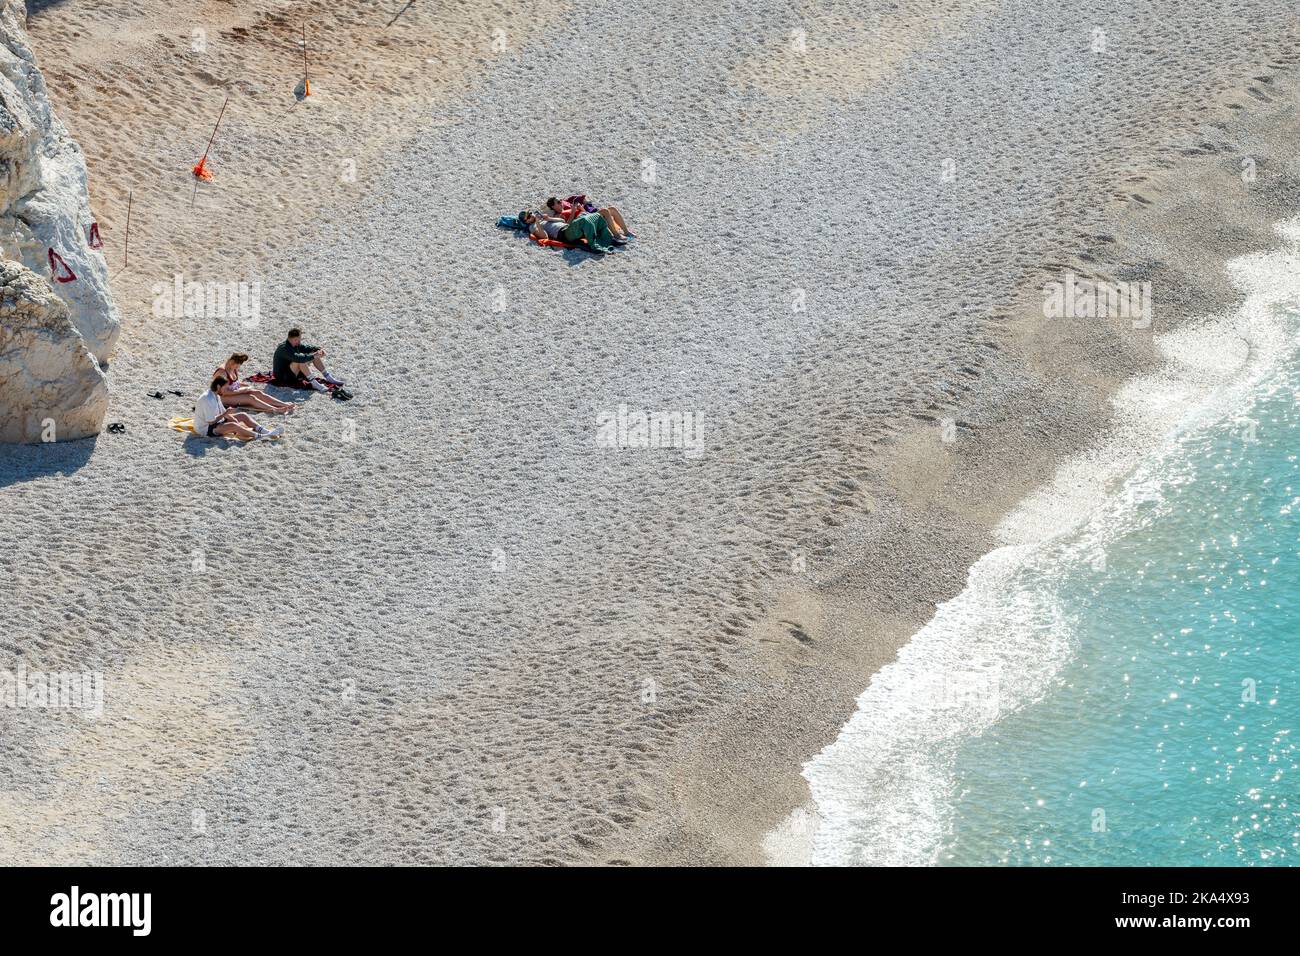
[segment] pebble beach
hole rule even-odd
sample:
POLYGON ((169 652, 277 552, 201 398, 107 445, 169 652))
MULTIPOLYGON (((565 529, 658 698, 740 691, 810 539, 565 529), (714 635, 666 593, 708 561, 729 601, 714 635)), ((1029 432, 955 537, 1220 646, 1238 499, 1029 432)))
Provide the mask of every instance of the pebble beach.
POLYGON ((27 28, 57 111, 84 151, 123 328, 109 370, 110 418, 126 431, 68 444, 0 446, 0 663, 103 674, 103 714, 0 712, 0 854, 6 864, 764 864, 766 836, 811 798, 800 767, 835 738, 870 680, 965 582, 1006 514, 1110 426, 1116 389, 1161 364, 1151 331, 1126 322, 1045 321, 1042 285, 1064 274, 1152 283, 1157 332, 1239 302, 1222 264, 1276 242, 1271 225, 1300 208, 1296 117, 1300 21, 1288 3, 1031 2, 465 3, 455 7, 367 3, 155 4, 73 1, 32 11, 27 28), (217 363, 240 350, 261 370, 292 325, 323 347, 355 399, 303 394, 281 440, 244 446, 187 439, 166 424, 189 411, 217 363), (621 209, 637 239, 604 258, 540 247, 495 220, 574 192, 621 209), (162 308, 178 278, 257 290, 214 314, 162 308), (190 174, 228 93, 208 184, 190 174), (295 99, 306 30, 312 95, 295 99), (639 431, 638 415, 690 423, 682 430, 639 431), (120 263, 128 194, 133 208, 129 262, 120 263))

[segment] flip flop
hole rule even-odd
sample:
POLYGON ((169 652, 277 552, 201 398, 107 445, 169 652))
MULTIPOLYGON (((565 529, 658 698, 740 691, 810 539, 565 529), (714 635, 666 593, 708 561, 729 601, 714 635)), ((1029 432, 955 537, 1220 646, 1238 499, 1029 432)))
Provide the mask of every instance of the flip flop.
POLYGON ((112 423, 107 426, 106 431, 112 434, 120 434, 125 433, 126 429, 125 424, 118 422, 112 423))

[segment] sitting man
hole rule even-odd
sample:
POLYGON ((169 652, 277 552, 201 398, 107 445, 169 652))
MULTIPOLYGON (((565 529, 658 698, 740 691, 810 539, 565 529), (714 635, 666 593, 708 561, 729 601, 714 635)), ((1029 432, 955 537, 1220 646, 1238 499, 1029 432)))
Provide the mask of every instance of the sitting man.
POLYGON ((219 374, 214 377, 209 390, 199 398, 194 411, 193 424, 195 433, 202 437, 229 437, 247 441, 277 437, 282 431, 278 429, 269 429, 257 423, 246 413, 227 409, 221 401, 220 393, 229 383, 225 375, 219 374))
POLYGON ((329 391, 325 383, 338 386, 345 384, 342 380, 336 379, 326 371, 323 360, 326 354, 324 349, 301 344, 301 330, 294 328, 289 330, 286 340, 277 347, 273 360, 273 383, 283 387, 302 387, 302 382, 319 392, 329 391), (322 373, 320 378, 315 377, 312 373, 313 369, 322 373))

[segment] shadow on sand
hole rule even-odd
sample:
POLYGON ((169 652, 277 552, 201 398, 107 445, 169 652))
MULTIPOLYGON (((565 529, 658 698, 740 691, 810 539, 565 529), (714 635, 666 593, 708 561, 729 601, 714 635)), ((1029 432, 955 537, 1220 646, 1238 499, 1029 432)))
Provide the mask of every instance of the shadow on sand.
POLYGON ((202 458, 214 451, 223 451, 233 448, 239 448, 248 443, 231 438, 213 437, 201 437, 192 433, 186 433, 183 438, 182 447, 185 453, 191 457, 202 458))
POLYGON ((533 246, 549 254, 559 253, 568 266, 575 267, 592 262, 597 262, 607 257, 579 249, 572 248, 562 249, 545 249, 529 241, 527 233, 520 231, 510 231, 499 229, 498 233, 506 240, 523 239, 528 246, 533 246))
POLYGON ((39 14, 58 6, 66 2, 66 0, 26 0, 26 12, 27 16, 31 16, 35 14, 39 14))
POLYGON ((67 442, 26 444, 0 444, 0 489, 16 484, 51 476, 66 476, 77 472, 93 455, 99 436, 67 442))

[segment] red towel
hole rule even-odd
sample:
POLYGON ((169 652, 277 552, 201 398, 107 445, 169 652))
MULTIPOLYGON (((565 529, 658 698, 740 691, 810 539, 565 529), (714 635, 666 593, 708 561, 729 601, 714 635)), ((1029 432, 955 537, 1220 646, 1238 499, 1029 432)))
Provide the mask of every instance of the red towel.
POLYGON ((560 240, 547 238, 538 238, 530 233, 530 238, 535 242, 541 245, 551 247, 565 249, 574 249, 581 250, 581 246, 566 243, 560 240))
MULTIPOLYGON (((274 384, 273 373, 263 372, 246 377, 243 381, 248 383, 261 384, 274 384)), ((301 377, 292 385, 282 387, 289 387, 304 391, 313 390, 307 379, 301 377)), ((327 390, 331 392, 342 386, 321 380, 327 390)))

